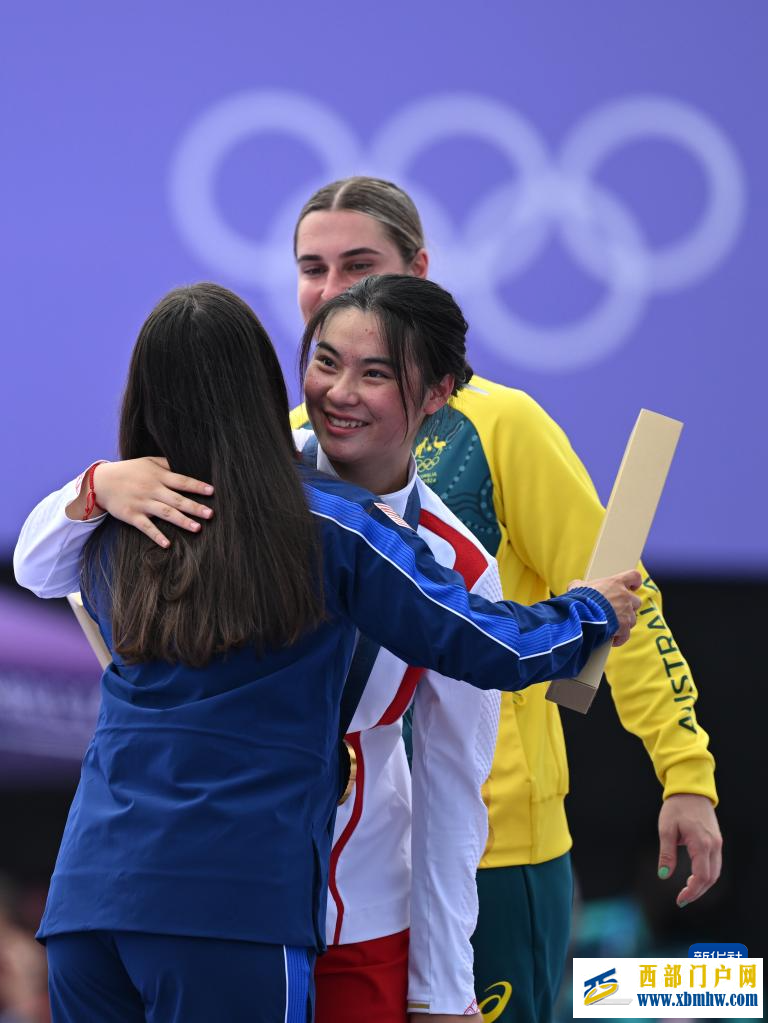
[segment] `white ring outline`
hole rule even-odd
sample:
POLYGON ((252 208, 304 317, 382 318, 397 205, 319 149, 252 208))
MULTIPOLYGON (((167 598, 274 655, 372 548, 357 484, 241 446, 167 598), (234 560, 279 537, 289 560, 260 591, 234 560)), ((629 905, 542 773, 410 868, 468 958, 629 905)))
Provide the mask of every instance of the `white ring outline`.
MULTIPOLYGON (((698 111, 680 101, 658 96, 638 96, 612 102, 597 109, 576 125, 564 142, 560 155, 560 165, 565 175, 581 181, 593 177, 600 163, 617 147, 638 137, 664 139, 689 150, 703 168, 709 190, 709 203, 699 223, 684 240, 650 252, 650 283, 651 290, 672 290, 692 284, 710 272, 732 245, 742 225, 745 205, 745 186, 738 157, 734 148, 726 136, 698 111)), ((576 241, 573 252, 583 259, 588 258, 576 241)))
MULTIPOLYGON (((282 284, 285 278, 284 262, 275 258, 276 239, 272 230, 268 242, 258 242, 248 238, 227 223, 215 203, 216 177, 225 158, 237 144, 254 135, 270 131, 297 137, 319 155, 328 172, 321 184, 347 174, 361 158, 358 143, 343 121, 324 105, 310 98, 285 90, 249 90, 232 95, 205 110, 185 134, 174 156, 170 174, 170 203, 175 222, 186 243, 199 259, 242 284, 253 285, 255 279, 266 287, 282 284)), ((306 197, 316 185, 311 181, 303 193, 306 197)))
POLYGON ((198 257, 238 282, 265 288, 289 329, 295 328, 295 278, 280 250, 312 185, 280 208, 265 241, 252 241, 225 222, 215 205, 215 177, 227 153, 246 137, 270 130, 296 136, 319 154, 329 172, 314 187, 357 172, 393 178, 413 196, 431 233, 436 224, 438 238, 429 242, 445 283, 456 288, 483 336, 482 340, 506 359, 551 372, 589 364, 619 346, 638 321, 651 292, 685 287, 712 271, 734 243, 744 218, 745 190, 738 156, 730 142, 710 120, 687 104, 661 96, 627 97, 602 106, 576 124, 554 162, 530 125, 517 112, 491 97, 467 93, 440 94, 416 100, 385 123, 371 145, 371 158, 365 161, 354 135, 331 109, 310 97, 283 90, 250 90, 227 98, 205 111, 182 140, 171 167, 171 209, 184 239, 198 257), (638 137, 663 137, 690 150, 704 167, 710 202, 694 231, 683 240, 655 251, 648 248, 630 213, 589 177, 613 148, 638 137), (553 221, 560 224, 564 243, 586 271, 609 285, 609 294, 588 316, 569 327, 545 328, 526 323, 502 304, 494 290, 494 259, 503 249, 510 254, 510 228, 518 253, 505 263, 505 279, 521 271, 547 241, 553 221), (521 185, 503 185, 476 207, 460 237, 448 213, 421 186, 408 181, 407 164, 435 142, 465 134, 497 146, 518 172, 521 185), (497 218, 503 233, 485 237, 477 226, 499 196, 512 199, 508 215, 497 218), (616 234, 607 260, 604 234, 597 246, 583 228, 588 221, 610 223, 616 234), (547 218, 531 227, 532 208, 547 218), (528 237, 519 237, 520 224, 528 227, 528 237))

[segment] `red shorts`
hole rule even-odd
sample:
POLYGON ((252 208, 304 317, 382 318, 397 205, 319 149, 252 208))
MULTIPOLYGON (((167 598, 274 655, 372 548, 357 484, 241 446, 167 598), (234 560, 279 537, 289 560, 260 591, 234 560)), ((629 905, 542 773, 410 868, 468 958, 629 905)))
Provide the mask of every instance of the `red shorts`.
POLYGON ((315 967, 316 1001, 315 1023, 407 1023, 408 955, 409 931, 405 930, 399 933, 372 940, 344 945, 329 946, 328 952, 317 959, 315 967))

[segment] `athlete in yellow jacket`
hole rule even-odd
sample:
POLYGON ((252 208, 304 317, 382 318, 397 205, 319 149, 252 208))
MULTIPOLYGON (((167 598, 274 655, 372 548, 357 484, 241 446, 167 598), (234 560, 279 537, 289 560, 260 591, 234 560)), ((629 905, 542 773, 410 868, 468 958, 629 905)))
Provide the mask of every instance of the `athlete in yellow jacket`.
MULTIPOLYGON (((527 604, 562 590, 572 578, 583 576, 604 512, 589 477, 562 430, 528 394, 474 377, 443 417, 438 417, 418 439, 415 451, 419 473, 497 558, 505 595, 527 604)), ((706 734, 697 723, 694 710, 696 691, 688 666, 663 618, 660 592, 644 572, 643 603, 631 641, 611 652, 606 671, 623 725, 643 741, 667 797, 684 792, 704 796, 715 803, 714 762, 706 734)), ((486 789, 491 834, 481 867, 539 863, 562 855, 572 846, 562 801, 568 790, 568 773, 558 707, 545 699, 546 686, 537 686, 514 698, 504 697, 497 753, 486 789)))
MULTIPOLYGON (((484 793, 489 812, 489 839, 478 877, 480 916, 474 940, 476 991, 486 1019, 523 1021, 549 1019, 567 949, 572 885, 568 852, 571 842, 563 801, 569 789, 566 752, 558 708, 545 699, 546 686, 538 685, 522 693, 503 695, 496 755, 484 793)), ((497 558, 505 597, 528 603, 562 590, 572 578, 583 575, 604 514, 590 478, 562 430, 531 397, 521 392, 476 377, 421 434, 415 449, 419 473, 497 558)), ((689 668, 663 617, 660 591, 643 570, 642 604, 630 642, 612 651, 605 671, 622 724, 643 741, 663 789, 659 874, 663 879, 675 867, 677 842, 688 845, 695 872, 677 898, 680 906, 701 894, 719 875, 719 834, 713 808, 717 801, 713 757, 694 713, 696 691, 689 668)))

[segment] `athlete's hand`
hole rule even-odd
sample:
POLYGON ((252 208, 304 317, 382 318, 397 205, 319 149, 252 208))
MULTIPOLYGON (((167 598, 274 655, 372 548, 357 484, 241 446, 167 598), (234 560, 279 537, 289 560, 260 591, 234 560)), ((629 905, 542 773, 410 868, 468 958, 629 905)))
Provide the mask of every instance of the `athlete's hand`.
POLYGON ((707 796, 691 794, 674 794, 665 799, 660 812, 658 826, 660 842, 660 852, 658 864, 658 876, 664 880, 673 874, 677 865, 677 846, 686 846, 691 863, 691 873, 676 899, 677 905, 681 908, 703 895, 719 879, 722 863, 722 839, 714 808, 707 796))
POLYGON ((636 622, 636 613, 642 602, 633 591, 639 588, 642 582, 641 573, 636 570, 630 570, 610 577, 588 581, 574 580, 569 585, 569 590, 577 587, 586 586, 598 590, 611 604, 619 622, 619 627, 613 638, 612 645, 619 646, 628 641, 631 630, 636 622))
POLYGON ((163 519, 189 531, 196 532, 202 527, 197 518, 208 519, 213 515, 212 509, 184 495, 189 494, 211 495, 214 489, 210 484, 172 472, 166 459, 158 457, 146 457, 130 460, 103 463, 95 469, 94 488, 98 505, 114 517, 133 526, 143 532, 161 547, 168 547, 170 542, 151 518, 163 519))

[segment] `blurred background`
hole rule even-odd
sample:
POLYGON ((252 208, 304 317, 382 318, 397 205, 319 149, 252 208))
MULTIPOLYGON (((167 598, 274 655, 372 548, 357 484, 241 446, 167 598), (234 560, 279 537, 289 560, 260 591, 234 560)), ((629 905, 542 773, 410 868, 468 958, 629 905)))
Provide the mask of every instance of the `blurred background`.
POLYGON ((718 888, 681 912, 673 903, 686 869, 665 884, 655 880, 659 786, 639 742, 621 730, 605 685, 587 719, 565 712, 571 768, 569 808, 581 896, 572 938, 578 955, 684 954, 693 940, 737 941, 764 955, 766 904, 757 862, 768 841, 761 783, 766 671, 757 638, 767 625, 765 290, 768 150, 758 111, 767 83, 763 53, 768 13, 759 2, 535 0, 446 5, 441 2, 269 6, 225 0, 213 8, 170 0, 162 5, 35 4, 4 9, 0 34, 0 88, 3 135, 0 401, 3 487, 0 542, 0 1020, 45 1020, 39 963, 23 940, 35 927, 97 703, 97 665, 65 606, 37 601, 13 584, 10 559, 20 525, 34 503, 97 457, 112 457, 121 387, 139 325, 157 300, 175 285, 211 278, 237 290, 256 308, 276 343, 295 398, 295 349, 300 330, 291 242, 296 213, 314 188, 338 177, 364 172, 392 179, 412 194, 424 217, 434 279, 453 290, 471 323, 471 360, 478 373, 529 391, 564 427, 606 501, 628 436, 641 406, 684 420, 686 426, 644 559, 665 594, 665 613, 692 665, 701 694, 698 712, 718 762, 726 864, 718 888))

